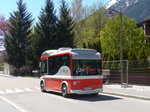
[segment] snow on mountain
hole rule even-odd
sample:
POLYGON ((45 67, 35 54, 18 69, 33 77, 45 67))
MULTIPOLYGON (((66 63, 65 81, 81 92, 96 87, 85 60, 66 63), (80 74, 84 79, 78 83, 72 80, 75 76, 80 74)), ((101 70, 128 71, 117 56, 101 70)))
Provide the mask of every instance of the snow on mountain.
POLYGON ((105 9, 107 9, 112 6, 120 0, 111 0, 111 1, 107 3, 105 7, 107 8, 105 9))
POLYGON ((139 0, 135 0, 134 4, 135 3, 139 2, 137 1, 139 0))
POLYGON ((126 1, 127 7, 130 5, 128 1, 126 1))
POLYGON ((122 9, 123 14, 125 14, 129 17, 132 18, 136 18, 134 19, 138 22, 141 22, 148 18, 150 18, 150 10, 149 12, 150 8, 150 0, 110 0, 110 2, 109 2, 105 5, 106 9, 112 9, 120 11, 118 10, 122 9))
POLYGON ((129 7, 129 6, 138 2, 140 0, 112 0, 105 5, 106 9, 111 8, 119 9, 122 8, 124 10, 129 7))

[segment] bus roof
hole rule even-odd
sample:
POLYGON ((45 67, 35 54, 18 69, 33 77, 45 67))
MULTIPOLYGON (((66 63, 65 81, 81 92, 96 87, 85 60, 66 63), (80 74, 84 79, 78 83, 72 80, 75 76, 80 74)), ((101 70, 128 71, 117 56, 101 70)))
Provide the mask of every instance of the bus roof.
POLYGON ((93 49, 89 49, 81 48, 77 49, 67 48, 60 48, 57 50, 47 50, 42 53, 42 56, 45 56, 58 55, 56 54, 60 55, 58 54, 71 53, 73 55, 73 59, 100 59, 101 57, 99 52, 96 51, 98 50, 93 49))

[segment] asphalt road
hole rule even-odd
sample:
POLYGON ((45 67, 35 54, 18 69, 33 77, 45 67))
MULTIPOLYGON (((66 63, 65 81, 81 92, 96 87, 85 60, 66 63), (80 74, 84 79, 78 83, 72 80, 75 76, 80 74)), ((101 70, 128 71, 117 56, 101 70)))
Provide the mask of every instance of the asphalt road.
POLYGON ((149 112, 150 110, 150 101, 136 99, 123 97, 116 96, 112 95, 100 94, 96 97, 88 95, 73 95, 69 98, 62 98, 61 94, 49 92, 50 93, 44 93, 40 92, 39 85, 39 79, 27 78, 17 78, 1 77, 0 75, 0 112, 149 112))

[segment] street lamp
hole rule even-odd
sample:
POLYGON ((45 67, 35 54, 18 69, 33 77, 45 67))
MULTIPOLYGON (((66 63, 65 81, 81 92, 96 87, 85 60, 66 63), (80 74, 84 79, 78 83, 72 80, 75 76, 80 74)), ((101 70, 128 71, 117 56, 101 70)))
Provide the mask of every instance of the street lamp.
POLYGON ((118 10, 120 11, 112 9, 107 9, 109 10, 109 14, 113 14, 113 12, 117 13, 120 17, 120 57, 121 71, 121 84, 123 84, 123 44, 122 31, 122 17, 123 13, 122 15, 122 9, 118 10))

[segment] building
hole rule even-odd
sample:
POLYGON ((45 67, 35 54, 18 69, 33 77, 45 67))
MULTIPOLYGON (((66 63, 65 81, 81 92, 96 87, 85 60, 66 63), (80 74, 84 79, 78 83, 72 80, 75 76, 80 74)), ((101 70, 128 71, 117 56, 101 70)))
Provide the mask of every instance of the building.
POLYGON ((5 53, 5 48, 2 46, 0 46, 0 62, 2 60, 5 53))
POLYGON ((143 29, 144 30, 144 34, 148 37, 146 41, 149 42, 150 42, 150 19, 148 19, 142 22, 137 24, 138 27, 143 29))
POLYGON ((3 39, 0 35, 0 62, 3 58, 3 56, 5 52, 4 41, 4 37, 3 39))

